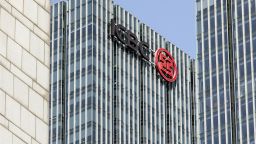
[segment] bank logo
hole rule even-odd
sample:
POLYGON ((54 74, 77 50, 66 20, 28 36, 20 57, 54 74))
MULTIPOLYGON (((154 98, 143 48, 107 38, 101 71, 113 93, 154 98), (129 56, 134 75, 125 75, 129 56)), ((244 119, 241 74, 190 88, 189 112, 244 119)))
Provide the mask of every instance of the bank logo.
MULTIPOLYGON (((112 19, 110 24, 109 25, 109 32, 113 42, 118 42, 118 43, 123 45, 124 47, 125 48, 134 52, 141 57, 148 61, 149 61, 149 56, 151 51, 149 51, 149 44, 145 42, 139 40, 137 36, 129 30, 120 24, 116 24, 114 19, 112 19)), ((164 79, 168 82, 173 82, 176 80, 178 72, 174 58, 171 55, 165 48, 159 48, 155 53, 155 66, 157 70, 164 79)))
POLYGON ((157 70, 164 79, 168 82, 174 82, 176 80, 178 72, 175 60, 174 59, 171 55, 167 50, 163 48, 159 48, 155 53, 155 65, 157 70))

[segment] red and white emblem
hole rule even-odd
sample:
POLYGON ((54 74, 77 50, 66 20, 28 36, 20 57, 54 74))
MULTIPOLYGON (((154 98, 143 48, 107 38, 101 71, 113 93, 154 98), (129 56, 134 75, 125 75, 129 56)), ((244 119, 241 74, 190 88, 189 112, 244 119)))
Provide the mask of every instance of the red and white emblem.
POLYGON ((162 77, 168 82, 174 82, 176 80, 178 72, 175 60, 174 59, 171 55, 167 50, 163 48, 159 48, 155 53, 155 64, 156 68, 162 77))

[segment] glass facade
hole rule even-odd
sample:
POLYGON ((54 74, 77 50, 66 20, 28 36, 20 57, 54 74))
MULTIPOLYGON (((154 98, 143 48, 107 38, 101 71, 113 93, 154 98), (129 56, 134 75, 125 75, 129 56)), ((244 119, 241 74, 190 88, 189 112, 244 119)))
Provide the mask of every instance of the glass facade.
POLYGON ((64 125, 65 127, 65 114, 64 116, 65 110, 65 106, 64 108, 65 102, 65 82, 66 82, 65 78, 65 74, 67 70, 65 69, 66 47, 65 42, 66 44, 66 20, 65 22, 66 14, 66 4, 65 2, 61 2, 58 4, 56 4, 52 6, 51 11, 52 15, 51 16, 51 29, 50 27, 51 33, 50 37, 51 39, 50 44, 51 48, 50 55, 51 59, 50 60, 50 69, 51 73, 50 80, 51 78, 50 87, 50 122, 49 120, 51 128, 50 132, 51 140, 54 143, 63 143, 64 138, 63 131, 65 130, 64 125))
MULTIPOLYGON (((196 113, 197 125, 196 129, 197 143, 224 143, 231 144, 231 130, 230 91, 229 72, 230 74, 229 61, 228 36, 227 29, 227 0, 196 0, 197 10, 197 38, 196 77, 197 84, 196 89, 196 103, 198 104, 196 113)), ((232 12, 233 42, 233 48, 234 84, 236 119, 237 143, 256 143, 255 134, 255 100, 256 90, 255 86, 256 82, 256 28, 255 0, 232 0, 232 12)))
POLYGON ((64 143, 77 144, 84 143, 93 144, 97 143, 102 144, 125 143, 129 144, 148 143, 176 143, 187 144, 191 143, 193 127, 194 113, 192 104, 194 93, 194 60, 180 49, 170 42, 118 5, 116 5, 110 0, 69 0, 52 4, 51 31, 51 94, 50 143, 64 143), (150 57, 149 61, 144 60, 135 53, 126 49, 121 43, 113 42, 109 36, 110 23, 113 19, 136 35, 140 41, 143 41, 149 44, 150 52, 150 57), (167 49, 172 55, 176 61, 178 69, 178 76, 176 82, 167 84, 158 73, 155 68, 154 61, 154 53, 157 49, 162 47, 167 49))

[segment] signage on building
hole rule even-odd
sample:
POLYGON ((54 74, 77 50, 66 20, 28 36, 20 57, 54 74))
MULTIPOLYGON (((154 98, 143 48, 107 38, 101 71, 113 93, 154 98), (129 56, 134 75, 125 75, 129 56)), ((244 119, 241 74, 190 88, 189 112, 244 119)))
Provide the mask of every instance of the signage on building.
POLYGON ((159 48, 155 53, 155 64, 156 68, 159 73, 166 81, 170 82, 174 82, 176 80, 178 71, 177 70, 176 62, 175 61, 171 54, 164 48, 159 48))
POLYGON ((125 47, 126 48, 135 52, 136 53, 137 53, 142 57, 147 60, 149 60, 149 47, 148 43, 142 41, 138 41, 138 39, 136 35, 129 30, 128 30, 123 26, 119 24, 116 24, 113 19, 111 22, 111 34, 112 40, 116 41, 120 41, 125 47))
MULTIPOLYGON (((123 44, 125 48, 132 51, 136 53, 148 61, 149 61, 149 55, 150 53, 149 48, 149 44, 145 42, 141 41, 139 41, 136 35, 129 30, 128 30, 123 26, 119 24, 116 24, 113 19, 111 22, 111 37, 114 42, 119 42, 123 44)), ((178 72, 177 69, 176 63, 174 59, 171 55, 167 50, 163 48, 159 48, 155 53, 155 65, 158 72, 167 82, 173 82, 176 80, 178 72)))

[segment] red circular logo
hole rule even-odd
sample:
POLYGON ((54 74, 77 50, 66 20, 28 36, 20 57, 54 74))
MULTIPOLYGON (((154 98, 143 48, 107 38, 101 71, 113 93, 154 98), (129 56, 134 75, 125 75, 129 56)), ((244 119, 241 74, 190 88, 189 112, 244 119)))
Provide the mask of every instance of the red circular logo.
POLYGON ((168 51, 164 48, 159 48, 155 53, 155 64, 156 68, 162 77, 168 82, 174 82, 176 80, 178 72, 175 60, 174 59, 168 51))

